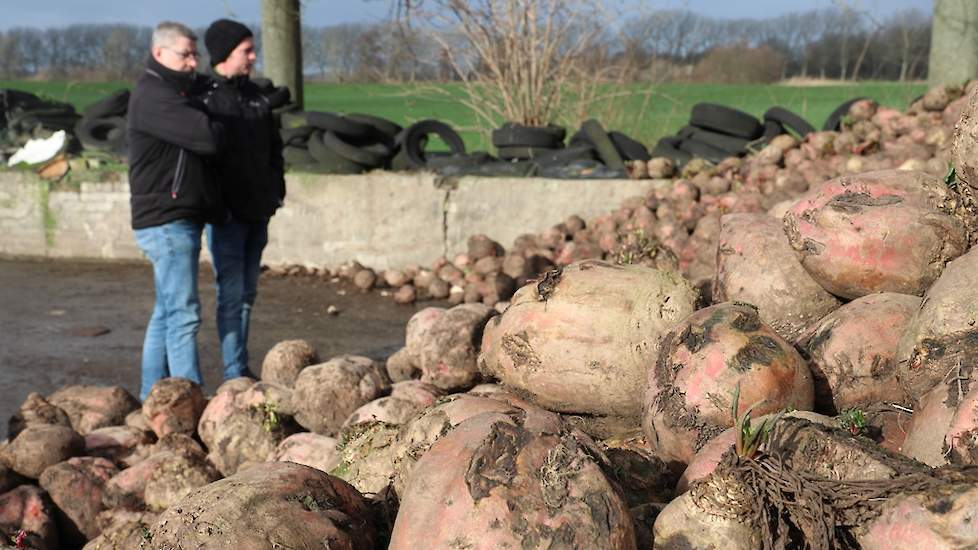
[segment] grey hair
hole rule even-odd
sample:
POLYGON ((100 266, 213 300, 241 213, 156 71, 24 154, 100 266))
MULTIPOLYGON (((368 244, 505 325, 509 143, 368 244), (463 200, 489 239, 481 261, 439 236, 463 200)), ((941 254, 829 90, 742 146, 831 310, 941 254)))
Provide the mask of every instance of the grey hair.
POLYGON ((198 37, 191 29, 182 23, 170 21, 165 21, 158 24, 155 28, 152 37, 152 46, 155 47, 169 46, 175 42, 177 38, 184 37, 193 41, 197 41, 198 37))

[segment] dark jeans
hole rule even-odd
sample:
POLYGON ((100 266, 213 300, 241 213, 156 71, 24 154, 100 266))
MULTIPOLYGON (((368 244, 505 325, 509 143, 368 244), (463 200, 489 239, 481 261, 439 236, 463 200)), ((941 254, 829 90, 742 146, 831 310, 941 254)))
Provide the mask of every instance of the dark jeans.
POLYGON ((267 222, 251 223, 232 220, 221 225, 207 224, 206 229, 207 241, 213 260, 217 292, 217 325, 221 346, 225 380, 242 376, 248 369, 248 356, 247 345, 251 310, 255 301, 262 252, 268 241, 267 222))
POLYGON ((183 377, 202 384, 196 341, 201 319, 198 292, 198 270, 202 224, 184 220, 134 231, 137 244, 153 264, 156 301, 145 335, 141 361, 141 382, 140 399, 144 400, 152 387, 158 380, 168 377, 183 377))

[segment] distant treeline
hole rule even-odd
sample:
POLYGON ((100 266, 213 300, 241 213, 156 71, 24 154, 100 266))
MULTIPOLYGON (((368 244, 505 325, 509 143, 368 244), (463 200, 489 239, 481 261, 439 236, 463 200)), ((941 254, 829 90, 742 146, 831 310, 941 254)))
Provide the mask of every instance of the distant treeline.
MULTIPOLYGON (((913 10, 898 11, 884 18, 852 9, 829 8, 765 19, 718 19, 684 10, 662 10, 631 17, 604 33, 602 43, 605 55, 596 56, 607 70, 608 61, 641 69, 628 71, 636 80, 657 82, 687 80, 723 82, 766 82, 793 77, 841 79, 913 80, 926 78, 931 28, 931 14, 913 10)), ((433 37, 430 29, 414 28, 393 21, 374 24, 347 24, 323 27, 303 26, 303 59, 307 78, 346 82, 446 81, 458 78, 443 50, 457 40, 451 36, 433 37)), ((122 24, 84 25, 44 29, 14 28, 0 33, 0 78, 103 79, 131 78, 145 65, 152 28, 122 24)), ((260 25, 252 24, 260 47, 260 25)))

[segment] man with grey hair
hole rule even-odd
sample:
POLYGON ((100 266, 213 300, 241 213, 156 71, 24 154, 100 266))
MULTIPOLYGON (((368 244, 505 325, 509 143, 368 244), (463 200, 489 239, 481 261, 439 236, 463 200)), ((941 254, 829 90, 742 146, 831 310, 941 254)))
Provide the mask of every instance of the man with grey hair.
POLYGON ((205 223, 224 220, 225 214, 208 159, 217 153, 223 132, 221 125, 210 120, 203 105, 193 99, 198 56, 197 38, 191 30, 180 23, 162 22, 154 30, 147 67, 131 94, 128 111, 129 161, 132 225, 138 245, 153 265, 156 301, 146 332, 142 350, 140 398, 144 400, 155 382, 166 377, 183 377, 202 384, 196 339, 200 324, 200 305, 198 295, 198 267, 202 230, 205 223))

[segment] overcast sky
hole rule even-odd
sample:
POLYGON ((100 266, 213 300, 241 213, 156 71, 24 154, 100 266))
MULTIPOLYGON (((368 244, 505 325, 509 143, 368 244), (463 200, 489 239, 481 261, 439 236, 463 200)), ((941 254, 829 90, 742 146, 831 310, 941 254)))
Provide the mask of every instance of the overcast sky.
MULTIPOLYGON (((152 25, 161 20, 177 20, 196 27, 203 26, 220 17, 230 17, 247 22, 258 22, 260 18, 260 0, 166 0, 147 2, 136 0, 0 0, 3 9, 0 30, 16 26, 53 27, 77 23, 129 23, 141 25, 152 25)), ((929 13, 932 9, 932 0, 611 0, 626 6, 624 11, 685 7, 697 12, 723 18, 744 17, 764 18, 791 12, 831 6, 835 2, 841 1, 858 8, 872 11, 878 18, 883 19, 890 13, 906 8, 916 8, 929 13)), ((390 0, 303 0, 303 19, 306 24, 317 26, 354 22, 375 22, 383 19, 388 15, 390 0)))

